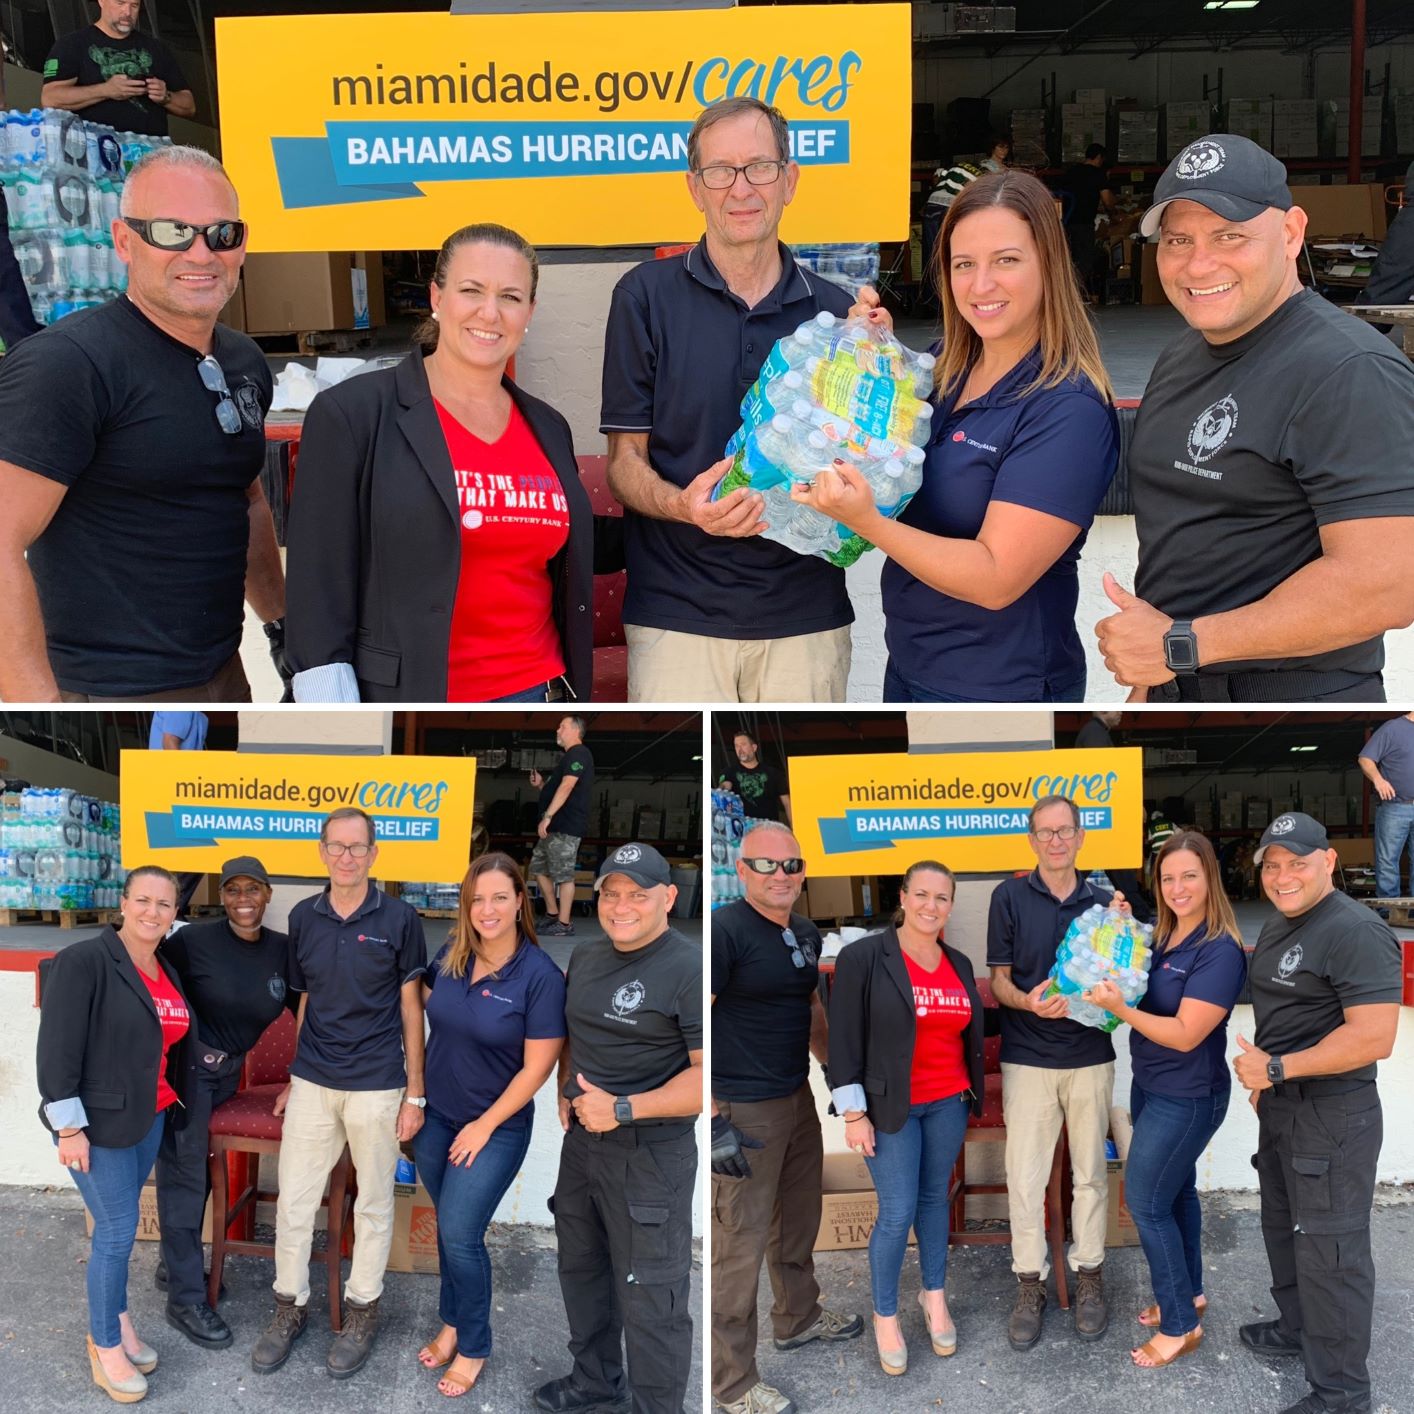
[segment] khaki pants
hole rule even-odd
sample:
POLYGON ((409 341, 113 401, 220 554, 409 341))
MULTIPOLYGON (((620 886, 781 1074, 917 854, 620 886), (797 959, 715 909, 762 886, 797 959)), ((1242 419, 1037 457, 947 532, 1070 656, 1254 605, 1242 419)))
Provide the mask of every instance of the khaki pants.
POLYGON ((715 1400, 731 1404, 760 1380, 756 1360, 758 1283, 764 1257, 774 1295, 772 1322, 776 1339, 788 1339, 809 1328, 820 1316, 819 1291, 813 1268, 813 1249, 820 1225, 823 1149, 819 1119, 808 1083, 791 1096, 760 1102, 718 1102, 718 1111, 743 1133, 762 1142, 763 1148, 745 1150, 753 1174, 744 1180, 712 1176, 712 1384, 715 1400))
MULTIPOLYGON (((363 1304, 380 1297, 393 1234, 395 1168, 400 1151, 395 1128, 404 1090, 345 1091, 332 1089, 295 1077, 286 1109, 279 1157, 274 1290, 305 1306, 309 1295, 309 1266, 314 1224, 329 1174, 347 1142, 358 1178, 354 1211, 354 1246, 345 1295, 363 1304)), ((337 1232, 331 1231, 329 1241, 338 1241, 337 1232)))
POLYGON ((844 702, 851 660, 851 630, 848 625, 833 630, 776 639, 736 640, 626 624, 625 631, 629 652, 628 695, 629 702, 844 702))
POLYGON ((1044 1281, 1050 1269, 1044 1222, 1045 1193, 1062 1124, 1067 1127, 1073 1177, 1072 1200, 1072 1244, 1067 1259, 1072 1271, 1101 1264, 1104 1260, 1108 1197, 1105 1146, 1113 1090, 1114 1063, 1064 1070, 1002 1063, 1004 1120, 1006 1125, 1006 1172, 1014 1273, 1039 1272, 1044 1281))

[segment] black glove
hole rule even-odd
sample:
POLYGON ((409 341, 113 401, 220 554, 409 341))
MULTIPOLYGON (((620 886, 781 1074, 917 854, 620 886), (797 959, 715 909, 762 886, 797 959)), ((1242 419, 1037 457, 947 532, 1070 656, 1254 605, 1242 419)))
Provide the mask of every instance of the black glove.
POLYGON ((747 1148, 762 1149, 762 1142, 744 1134, 733 1126, 724 1116, 718 1115, 712 1118, 710 1163, 712 1172, 716 1175, 733 1178, 746 1178, 751 1176, 751 1169, 743 1150, 747 1148))
POLYGON ((278 618, 263 625, 263 629, 268 641, 272 661, 283 685, 282 703, 289 703, 294 701, 292 682, 294 674, 287 662, 285 650, 285 622, 283 618, 278 618))

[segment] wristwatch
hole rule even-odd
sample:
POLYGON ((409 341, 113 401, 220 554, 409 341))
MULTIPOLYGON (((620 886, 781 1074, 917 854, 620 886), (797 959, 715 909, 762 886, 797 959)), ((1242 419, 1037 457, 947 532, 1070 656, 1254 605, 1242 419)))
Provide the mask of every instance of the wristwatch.
POLYGON ((1175 620, 1164 636, 1164 653, 1166 666, 1175 673, 1195 673, 1198 668, 1198 650, 1191 620, 1175 620))
POLYGON ((628 1096, 620 1096, 615 1098, 614 1105, 614 1116, 617 1123, 621 1125, 626 1125, 634 1123, 634 1117, 631 1100, 628 1096))
POLYGON ((1274 1085, 1285 1083, 1284 1065, 1283 1057, 1269 1057, 1266 1068, 1268 1080, 1274 1085))
POLYGON ((425 1110, 427 1103, 425 1096, 405 1096, 404 1103, 425 1110))

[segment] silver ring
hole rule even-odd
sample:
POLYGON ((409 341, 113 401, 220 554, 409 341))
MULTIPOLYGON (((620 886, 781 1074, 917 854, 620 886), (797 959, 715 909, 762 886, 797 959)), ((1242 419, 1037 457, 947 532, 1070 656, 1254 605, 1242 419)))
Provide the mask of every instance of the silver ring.
POLYGON ((853 1151, 857 1153, 862 1152, 862 1144, 856 1144, 850 1146, 853 1151))
POLYGON ((67 1167, 71 1170, 79 1170, 81 1167, 81 1161, 77 1159, 68 1162, 67 1167))

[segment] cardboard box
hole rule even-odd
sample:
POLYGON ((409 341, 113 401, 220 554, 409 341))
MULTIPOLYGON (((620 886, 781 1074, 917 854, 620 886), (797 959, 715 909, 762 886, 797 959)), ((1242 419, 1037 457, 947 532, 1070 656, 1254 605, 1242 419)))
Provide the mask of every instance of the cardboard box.
POLYGON ((1168 102, 1162 106, 1164 137, 1164 161, 1171 160, 1182 149, 1197 138, 1212 132, 1212 108, 1206 101, 1168 102))
POLYGON ((811 918, 873 917, 877 906, 878 888, 876 878, 809 878, 803 896, 807 903, 807 913, 811 918))
POLYGON ((249 255, 244 265, 245 315, 248 331, 255 334, 372 328, 386 323, 380 253, 316 252, 249 255))
POLYGON ((1141 304, 1148 306, 1162 306, 1170 303, 1160 280, 1157 267, 1157 244, 1150 242, 1143 246, 1140 261, 1141 304))
POLYGON ((244 284, 243 279, 238 281, 236 288, 230 299, 218 314, 218 321, 233 329, 243 332, 247 330, 245 307, 244 284))
POLYGON ((645 841, 654 841, 662 838, 662 828, 663 820, 662 813, 659 809, 646 807, 638 811, 638 822, 635 838, 645 841))
POLYGON ((1151 165, 1156 163, 1158 151, 1159 114, 1157 110, 1125 110, 1117 113, 1116 159, 1120 164, 1134 163, 1151 165))
POLYGON ((676 809, 665 811, 664 838, 669 841, 684 842, 693 841, 692 820, 692 812, 688 810, 676 809))
MULTIPOLYGON (((817 1252, 866 1248, 877 1214, 877 1198, 867 1166, 860 1155, 835 1153, 826 1155, 823 1162, 822 1178, 824 1191, 821 1222, 815 1245, 817 1252)), ((910 1230, 909 1243, 916 1243, 916 1235, 910 1230)))
POLYGON ((1082 161, 1088 146, 1095 143, 1107 144, 1107 112, 1104 102, 1094 104, 1063 104, 1061 116, 1061 160, 1066 163, 1082 161))
MULTIPOLYGON (((161 1235, 158 1214, 155 1180, 151 1176, 140 1191, 139 1218, 136 1236, 139 1241, 159 1241, 161 1235)), ((212 1212, 210 1199, 208 1197, 201 1232, 201 1241, 206 1243, 211 1241, 212 1212)), ((85 1217, 86 1231, 92 1235, 94 1225, 92 1215, 85 1206, 85 1217)))
POLYGON ((430 1196, 419 1180, 414 1183, 394 1183, 395 1204, 393 1238, 387 1270, 402 1272, 439 1273, 436 1213, 430 1196))
POLYGON ((1382 185, 1375 183, 1318 187, 1304 186, 1293 194, 1296 202, 1308 215, 1307 240, 1323 237, 1360 236, 1382 240, 1388 230, 1382 185))
POLYGON ((1331 795, 1323 798, 1320 820, 1328 829, 1335 826, 1344 826, 1352 821, 1351 802, 1344 796, 1331 795))
POLYGON ((1106 1140, 1108 1190, 1106 1247, 1127 1247, 1139 1245, 1140 1240, 1137 1228, 1125 1202, 1124 1185, 1125 1163, 1118 1156, 1114 1141, 1106 1140))
POLYGON ((636 808, 633 800, 617 800, 609 808, 606 832, 612 841, 628 841, 634 834, 636 808))
POLYGON ((1375 847, 1373 838, 1338 838, 1331 841, 1332 847, 1336 849, 1341 864, 1347 867, 1372 866, 1375 861, 1375 847))
POLYGON ((1224 131, 1246 137, 1264 147, 1270 149, 1272 137, 1273 99, 1233 99, 1228 102, 1224 131))
POLYGON ((1083 88, 1075 90, 1074 102, 1078 105, 1098 105, 1102 107, 1107 103, 1107 91, 1102 88, 1083 88))

